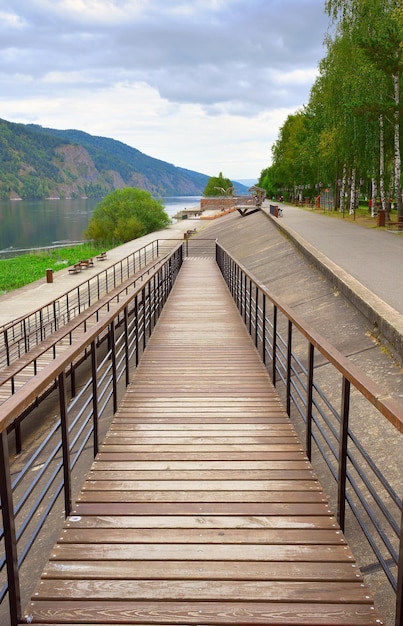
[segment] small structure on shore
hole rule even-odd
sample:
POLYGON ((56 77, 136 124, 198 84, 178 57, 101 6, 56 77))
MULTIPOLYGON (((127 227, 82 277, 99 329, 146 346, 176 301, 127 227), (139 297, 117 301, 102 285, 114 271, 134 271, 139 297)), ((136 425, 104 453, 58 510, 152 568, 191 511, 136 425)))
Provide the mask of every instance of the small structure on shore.
POLYGON ((242 217, 253 214, 261 209, 262 204, 266 197, 266 191, 263 189, 254 185, 248 189, 250 195, 246 196, 239 196, 235 197, 235 204, 236 208, 242 217))
POLYGON ((186 208, 181 210, 173 216, 173 218, 178 220, 189 219, 193 219, 200 216, 202 212, 200 208, 201 207, 192 207, 188 209, 186 208))

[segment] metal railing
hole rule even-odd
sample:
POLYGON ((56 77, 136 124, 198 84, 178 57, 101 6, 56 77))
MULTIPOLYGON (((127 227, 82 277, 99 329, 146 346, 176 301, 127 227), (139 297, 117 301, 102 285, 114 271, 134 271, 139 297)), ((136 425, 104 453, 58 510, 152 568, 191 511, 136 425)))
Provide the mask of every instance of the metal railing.
MULTIPOLYGON (((117 409, 119 399, 129 382, 130 369, 136 367, 181 267, 183 258, 183 246, 179 243, 155 269, 151 271, 138 284, 126 285, 124 291, 117 294, 114 309, 85 333, 80 341, 75 342, 4 403, 0 408, 0 490, 2 521, 0 536, 0 601, 8 599, 10 626, 26 622, 21 613, 26 600, 21 582, 21 570, 28 567, 30 581, 38 578, 43 565, 42 554, 36 553, 38 540, 60 528, 61 518, 70 514, 75 492, 83 474, 90 466, 97 452, 102 429, 106 430, 108 423, 117 409), (14 459, 10 452, 7 431, 10 424, 50 385, 56 389, 52 414, 35 433, 35 442, 14 459), (74 397, 67 376, 71 363, 82 360, 79 372, 80 386, 74 397)), ((35 423, 41 416, 34 416, 35 423)))
POLYGON ((264 285, 256 279, 223 248, 217 244, 217 262, 240 313, 297 430, 305 444, 306 454, 320 474, 321 482, 327 481, 340 526, 344 532, 352 527, 368 542, 369 550, 376 558, 377 568, 382 570, 390 584, 392 602, 396 601, 395 626, 403 624, 403 562, 401 478, 401 458, 396 447, 396 467, 391 467, 391 455, 394 444, 403 432, 403 408, 385 396, 383 390, 340 353, 291 309, 271 296, 264 285), (389 440, 391 448, 384 454, 389 440), (378 437, 386 438, 379 445, 378 437))
MULTIPOLYGON (((182 242, 138 285, 127 286, 112 311, 84 334, 82 341, 73 344, 0 407, 0 492, 3 527, 0 534, 0 599, 10 606, 10 625, 15 626, 25 620, 20 612, 29 591, 22 589, 22 571, 28 569, 31 580, 36 581, 44 566, 35 550, 39 539, 61 525, 61 517, 69 514, 76 492, 81 486, 81 476, 91 464, 121 395, 129 381, 130 369, 137 365, 182 264, 186 244, 182 242), (35 435, 35 446, 26 449, 14 460, 10 454, 7 428, 48 385, 55 385, 55 408, 40 437, 35 435), (74 395, 67 373, 71 363, 82 359, 79 373, 80 387, 74 395)), ((401 539, 402 502, 397 493, 401 487, 380 468, 369 452, 373 446, 373 436, 358 428, 364 416, 368 420, 369 408, 396 433, 403 432, 403 413, 401 407, 384 398, 381 390, 289 308, 276 301, 262 284, 217 243, 216 259, 242 317, 292 419, 301 425, 308 457, 315 462, 322 459, 319 471, 328 471, 333 481, 338 521, 343 529, 348 529, 353 514, 388 580, 396 601, 396 625, 402 622, 403 552, 401 539), (328 367, 334 371, 331 385, 326 384, 328 367)))
POLYGON ((108 293, 128 278, 156 259, 160 254, 159 241, 155 240, 130 254, 67 292, 45 306, 41 307, 29 314, 3 326, 0 333, 0 368, 7 367, 38 345, 65 324, 88 308, 102 296, 108 293))
POLYGON ((70 290, 53 301, 29 314, 3 326, 0 330, 0 369, 7 367, 37 346, 59 329, 86 310, 103 296, 109 293, 126 280, 157 259, 169 254, 173 247, 180 242, 184 244, 183 255, 188 256, 215 256, 215 239, 199 238, 189 240, 157 239, 144 246, 70 290))

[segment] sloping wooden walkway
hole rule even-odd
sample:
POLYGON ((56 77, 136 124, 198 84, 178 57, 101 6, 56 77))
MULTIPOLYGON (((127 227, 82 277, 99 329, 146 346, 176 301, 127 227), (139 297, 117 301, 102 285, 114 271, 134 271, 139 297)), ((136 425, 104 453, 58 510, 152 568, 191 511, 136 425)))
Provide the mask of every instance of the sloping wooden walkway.
POLYGON ((185 264, 77 502, 72 516, 68 519, 26 613, 31 624, 240 625, 365 625, 382 623, 349 548, 276 393, 257 354, 213 260, 189 259, 185 264))

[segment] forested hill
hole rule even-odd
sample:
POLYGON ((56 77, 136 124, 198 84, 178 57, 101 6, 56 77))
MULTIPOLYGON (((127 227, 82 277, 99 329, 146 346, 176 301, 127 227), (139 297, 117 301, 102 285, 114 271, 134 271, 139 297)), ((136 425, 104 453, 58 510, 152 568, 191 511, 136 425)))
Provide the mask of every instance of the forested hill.
POLYGON ((201 195, 209 178, 207 175, 184 169, 146 155, 135 149, 115 140, 91 135, 77 130, 60 131, 35 125, 16 124, 0 119, 0 198, 6 199, 13 198, 30 199, 52 197, 100 197, 112 190, 126 186, 132 186, 150 191, 154 195, 164 196, 183 195, 201 195))

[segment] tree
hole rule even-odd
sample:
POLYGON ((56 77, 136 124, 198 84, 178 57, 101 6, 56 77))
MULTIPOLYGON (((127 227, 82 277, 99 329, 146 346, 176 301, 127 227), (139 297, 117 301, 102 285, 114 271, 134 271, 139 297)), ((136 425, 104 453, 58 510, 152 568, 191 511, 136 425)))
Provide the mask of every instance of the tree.
POLYGON ((137 238, 165 227, 169 224, 170 219, 159 200, 155 200, 149 192, 136 188, 129 187, 113 191, 104 198, 96 207, 88 225, 85 235, 88 239, 107 242, 126 242, 137 238))
POLYGON ((398 211, 399 221, 403 221, 403 210, 401 180, 400 118, 401 112, 400 94, 401 90, 401 68, 403 60, 403 49, 401 45, 402 23, 401 0, 327 0, 325 4, 327 12, 335 21, 339 18, 338 28, 339 32, 348 33, 354 38, 374 69, 383 76, 382 85, 385 88, 377 90, 384 96, 378 100, 379 118, 382 134, 384 130, 384 121, 388 121, 393 127, 393 168, 392 175, 398 211))
POLYGON ((210 177, 204 190, 203 195, 208 197, 213 196, 218 196, 222 195, 233 196, 233 184, 228 178, 224 178, 222 173, 220 172, 218 177, 210 177))

